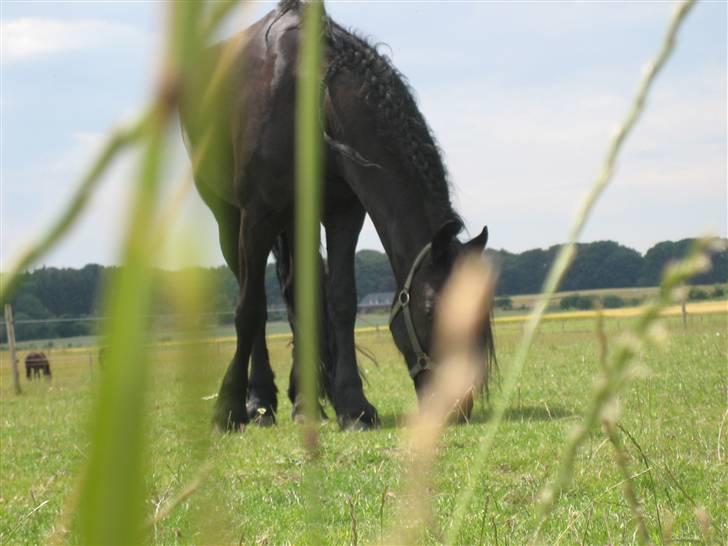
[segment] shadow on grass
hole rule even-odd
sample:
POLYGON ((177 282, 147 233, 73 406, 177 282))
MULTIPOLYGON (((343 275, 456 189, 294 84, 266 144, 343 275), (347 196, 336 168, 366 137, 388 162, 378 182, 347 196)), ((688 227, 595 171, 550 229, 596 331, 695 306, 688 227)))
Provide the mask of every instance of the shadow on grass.
MULTIPOLYGON (((539 405, 528 405, 516 407, 510 407, 505 410, 503 419, 507 421, 533 421, 537 422, 546 421, 551 421, 578 416, 579 414, 559 406, 553 406, 545 404, 539 405)), ((470 422, 473 423, 484 423, 490 420, 493 412, 492 408, 488 408, 476 410, 470 422)))
MULTIPOLYGON (((553 421, 570 418, 578 417, 579 414, 559 406, 549 406, 542 404, 541 406, 535 405, 531 405, 508 408, 504 414, 504 420, 513 422, 524 421, 536 422, 553 421)), ((380 429, 400 429, 405 427, 410 415, 403 413, 390 414, 380 415, 380 429)), ((474 424, 481 424, 486 423, 492 418, 492 408, 480 409, 482 408, 475 408, 469 423, 474 424)))

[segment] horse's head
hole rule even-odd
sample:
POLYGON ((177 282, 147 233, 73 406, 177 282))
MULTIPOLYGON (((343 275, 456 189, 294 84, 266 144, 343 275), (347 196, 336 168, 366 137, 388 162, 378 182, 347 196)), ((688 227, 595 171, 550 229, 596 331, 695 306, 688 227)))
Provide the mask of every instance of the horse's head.
MULTIPOLYGON (((419 397, 421 398, 433 367, 437 365, 432 360, 434 318, 437 312, 439 295, 450 275, 457 260, 466 254, 472 252, 483 253, 488 237, 488 230, 485 226, 481 233, 467 242, 460 242, 456 237, 462 226, 460 222, 450 220, 440 228, 429 243, 421 251, 410 268, 409 274, 403 286, 398 287, 390 318, 390 327, 396 344, 405 357, 410 375, 413 379, 419 397)), ((494 356, 491 326, 489 320, 483 333, 482 341, 485 352, 483 379, 487 381, 489 365, 494 356)), ((470 409, 466 408, 465 413, 469 414, 470 409)))

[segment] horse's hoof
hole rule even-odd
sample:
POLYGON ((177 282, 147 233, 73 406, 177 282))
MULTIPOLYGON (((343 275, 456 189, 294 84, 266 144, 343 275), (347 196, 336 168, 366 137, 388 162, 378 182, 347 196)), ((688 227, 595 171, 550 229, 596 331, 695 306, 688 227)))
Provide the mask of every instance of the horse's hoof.
POLYGON ((366 410, 358 413, 340 415, 337 420, 342 430, 349 431, 361 431, 372 430, 380 427, 380 421, 377 411, 372 406, 366 410))
MULTIPOLYGON (((304 424, 308 418, 306 414, 299 407, 298 409, 294 408, 292 412, 292 420, 297 424, 304 424)), ((322 422, 328 420, 328 417, 323 408, 319 407, 319 409, 316 420, 322 422)))
POLYGON ((344 419, 339 419, 339 424, 342 430, 347 431, 355 432, 371 430, 376 427, 371 425, 360 420, 353 420, 346 418, 344 419))
POLYGON ((261 415, 253 419, 251 419, 251 423, 263 428, 268 428, 273 426, 276 424, 275 417, 271 414, 267 414, 265 415, 261 415))
POLYGON ((466 396, 455 405, 449 417, 449 422, 457 424, 468 424, 470 421, 474 405, 472 392, 466 396))
POLYGON ((251 423, 261 427, 270 427, 276 424, 275 414, 271 408, 255 406, 247 405, 248 416, 251 423))
POLYGON ((235 432, 243 430, 249 421, 248 415, 244 408, 239 408, 231 407, 226 404, 217 403, 213 417, 213 426, 220 431, 225 432, 235 432))
MULTIPOLYGON (((302 400, 298 397, 297 397, 292 409, 292 413, 291 415, 294 422, 298 424, 303 424, 306 422, 307 418, 306 414, 304 410, 304 404, 302 400)), ((325 421, 329 419, 323 407, 320 403, 317 403, 317 417, 319 421, 325 421)))

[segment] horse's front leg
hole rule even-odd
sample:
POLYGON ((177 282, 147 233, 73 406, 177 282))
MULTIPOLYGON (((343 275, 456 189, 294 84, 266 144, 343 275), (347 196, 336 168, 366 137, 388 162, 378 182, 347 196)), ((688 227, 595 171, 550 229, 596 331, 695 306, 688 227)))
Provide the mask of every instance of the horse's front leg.
POLYGON ((237 336, 237 343, 235 355, 226 372, 220 388, 213 420, 215 425, 222 430, 237 430, 249 422, 246 406, 246 397, 248 390, 248 364, 254 340, 264 330, 266 314, 265 285, 264 280, 267 258, 277 231, 269 215, 252 215, 243 210, 241 217, 238 257, 239 300, 235 315, 235 324, 237 336))
POLYGON ((376 410, 365 397, 362 383, 357 364, 354 331, 357 308, 357 299, 355 279, 355 254, 358 237, 364 220, 365 212, 358 200, 352 200, 348 207, 337 207, 337 210, 327 213, 325 221, 329 271, 327 291, 329 311, 333 327, 336 351, 336 364, 333 388, 333 400, 339 424, 342 428, 359 430, 371 428, 379 425, 379 417, 376 410))

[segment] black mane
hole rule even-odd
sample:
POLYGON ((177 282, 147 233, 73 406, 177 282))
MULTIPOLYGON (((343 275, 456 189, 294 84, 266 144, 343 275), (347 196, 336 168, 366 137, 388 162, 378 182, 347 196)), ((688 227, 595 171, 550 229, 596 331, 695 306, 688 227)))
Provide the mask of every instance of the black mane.
POLYGON ((420 111, 405 78, 392 64, 388 57, 379 53, 367 40, 345 29, 332 20, 328 18, 326 36, 330 58, 324 77, 324 86, 343 70, 347 70, 361 82, 359 93, 374 115, 379 133, 393 144, 399 153, 407 159, 403 162, 410 172, 421 182, 434 229, 449 220, 462 221, 452 208, 450 200, 450 186, 447 173, 439 147, 431 130, 420 111))
MULTIPOLYGON (((433 228, 437 229, 445 222, 454 220, 462 225, 462 220, 452 207, 450 199, 450 185, 440 149, 431 130, 419 109, 406 79, 392 64, 388 57, 379 53, 367 40, 344 28, 324 14, 325 37, 329 54, 329 61, 323 80, 324 87, 341 71, 346 70, 361 82, 359 93, 374 115, 379 134, 388 140, 405 160, 404 164, 409 171, 422 185, 428 211, 433 228)), ((279 14, 300 8, 302 0, 280 0, 278 7, 279 14)), ((353 152, 366 165, 366 159, 353 152)), ((339 143, 343 149, 350 149, 344 144, 339 143)))

